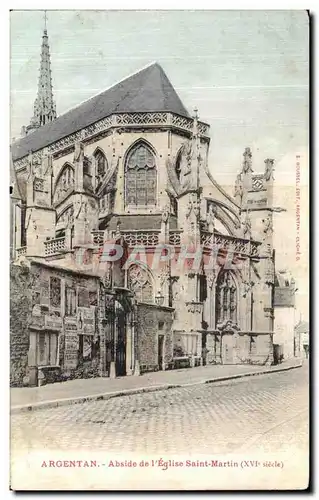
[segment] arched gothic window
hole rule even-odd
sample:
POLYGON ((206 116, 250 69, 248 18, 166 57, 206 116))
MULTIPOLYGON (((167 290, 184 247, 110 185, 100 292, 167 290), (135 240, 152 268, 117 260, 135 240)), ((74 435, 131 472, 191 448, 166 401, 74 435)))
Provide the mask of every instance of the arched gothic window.
POLYGON ((58 177, 54 191, 54 202, 58 202, 66 197, 70 191, 74 188, 74 169, 70 164, 65 164, 62 168, 59 177, 58 177))
POLYGON ((236 286, 235 281, 231 272, 227 271, 221 271, 217 279, 216 288, 216 326, 225 321, 231 320, 235 325, 237 322, 237 290, 236 286))
POLYGON ((95 171, 96 177, 96 182, 97 188, 105 175, 108 169, 108 165, 107 160, 103 152, 99 149, 94 153, 96 172, 95 171))
POLYGON ((133 206, 154 206, 156 203, 156 163, 154 155, 150 149, 144 143, 139 143, 132 149, 127 158, 125 166, 125 204, 133 206))
POLYGON ((149 273, 139 265, 131 265, 128 270, 128 285, 129 289, 133 291, 138 302, 150 303, 154 303, 154 294, 153 287, 149 273))

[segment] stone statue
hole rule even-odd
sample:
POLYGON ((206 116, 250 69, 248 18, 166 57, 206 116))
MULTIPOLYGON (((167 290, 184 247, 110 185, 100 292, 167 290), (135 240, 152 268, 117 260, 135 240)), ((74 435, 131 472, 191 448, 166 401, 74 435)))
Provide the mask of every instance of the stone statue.
POLYGON ((242 201, 243 191, 243 186, 241 176, 241 174, 238 174, 236 180, 235 184, 234 197, 237 198, 237 196, 240 200, 240 202, 242 201))
POLYGON ((207 215, 207 223, 209 227, 212 227, 212 231, 214 229, 215 219, 215 210, 212 203, 211 205, 210 203, 207 215))
POLYGON ((168 206, 165 206, 163 210, 162 217, 162 221, 165 225, 168 222, 170 210, 168 206))
POLYGON ((252 154, 250 148, 245 148, 245 150, 243 156, 244 157, 243 164, 242 172, 245 174, 249 173, 253 171, 252 166, 252 154))
POLYGON ((197 219, 199 217, 200 213, 200 204, 199 200, 194 200, 193 203, 193 207, 194 213, 197 219))
POLYGON ((28 175, 27 180, 29 180, 33 179, 34 175, 33 166, 33 157, 32 152, 29 152, 28 159, 28 175))
POLYGON ((246 213, 246 217, 242 225, 243 225, 243 234, 249 238, 251 237, 251 222, 248 210, 246 213))
POLYGON ((85 212, 85 217, 87 213, 87 202, 82 200, 82 197, 81 200, 77 200, 75 204, 76 207, 75 212, 75 219, 79 219, 78 218, 82 211, 83 208, 85 212))
POLYGON ((180 172, 180 176, 182 187, 186 189, 190 186, 191 163, 192 161, 192 140, 187 140, 183 145, 181 151, 180 172))
POLYGON ((74 162, 78 162, 82 160, 80 159, 83 159, 84 153, 84 147, 83 143, 79 142, 78 141, 75 145, 74 156, 74 162))
POLYGON ((266 181, 269 181, 270 179, 274 180, 273 171, 274 173, 274 160, 272 159, 267 159, 263 162, 265 163, 265 168, 264 177, 266 181))
POLYGON ((190 200, 189 200, 186 211, 186 217, 187 219, 190 215, 193 207, 192 201, 190 200))

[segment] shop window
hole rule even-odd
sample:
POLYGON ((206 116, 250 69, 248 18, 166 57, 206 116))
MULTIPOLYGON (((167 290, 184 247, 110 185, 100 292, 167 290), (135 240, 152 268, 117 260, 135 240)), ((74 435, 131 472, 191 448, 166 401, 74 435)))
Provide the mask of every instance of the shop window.
POLYGON ((58 338, 58 334, 49 332, 40 332, 37 337, 37 366, 57 366, 58 338))

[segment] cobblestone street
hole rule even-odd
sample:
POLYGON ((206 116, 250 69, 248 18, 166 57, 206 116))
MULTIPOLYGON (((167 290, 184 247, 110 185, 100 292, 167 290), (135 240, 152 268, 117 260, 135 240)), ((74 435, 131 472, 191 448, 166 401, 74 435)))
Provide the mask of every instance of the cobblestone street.
POLYGON ((181 454, 186 453, 226 453, 252 449, 262 451, 283 449, 295 446, 307 452, 308 444, 308 365, 301 368, 286 372, 253 377, 214 384, 203 384, 157 392, 120 397, 105 401, 99 401, 14 415, 11 417, 12 451, 49 449, 65 451, 69 450, 90 451, 95 450, 112 452, 181 454))

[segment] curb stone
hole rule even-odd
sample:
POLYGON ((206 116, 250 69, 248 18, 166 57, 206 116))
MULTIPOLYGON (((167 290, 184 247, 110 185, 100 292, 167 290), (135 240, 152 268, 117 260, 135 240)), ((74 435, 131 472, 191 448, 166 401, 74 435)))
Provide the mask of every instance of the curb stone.
POLYGON ((295 365, 286 367, 271 369, 266 371, 250 372, 225 376, 217 377, 210 379, 204 379, 189 383, 171 384, 164 384, 121 390, 117 391, 86 396, 82 396, 73 398, 66 398, 16 406, 11 407, 10 411, 10 415, 29 412, 43 409, 54 408, 76 404, 81 404, 92 401, 98 401, 112 399, 112 398, 151 392, 155 392, 177 388, 188 387, 204 384, 218 383, 219 382, 247 377, 266 375, 268 374, 282 372, 302 367, 302 363, 295 365))

